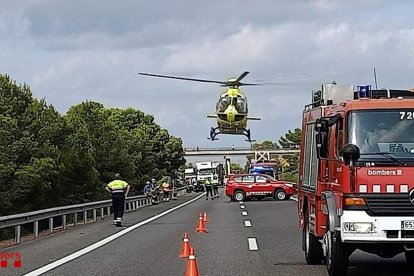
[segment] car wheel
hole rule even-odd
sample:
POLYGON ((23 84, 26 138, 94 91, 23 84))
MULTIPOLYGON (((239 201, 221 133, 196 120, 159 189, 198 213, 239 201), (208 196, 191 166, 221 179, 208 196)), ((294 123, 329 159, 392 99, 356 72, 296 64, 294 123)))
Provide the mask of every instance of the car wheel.
POLYGON ((233 196, 233 199, 238 202, 246 200, 245 199, 245 193, 242 191, 236 191, 233 196))
POLYGON ((285 200, 286 198, 286 192, 284 190, 280 189, 278 190, 276 190, 275 193, 274 198, 278 200, 285 200))

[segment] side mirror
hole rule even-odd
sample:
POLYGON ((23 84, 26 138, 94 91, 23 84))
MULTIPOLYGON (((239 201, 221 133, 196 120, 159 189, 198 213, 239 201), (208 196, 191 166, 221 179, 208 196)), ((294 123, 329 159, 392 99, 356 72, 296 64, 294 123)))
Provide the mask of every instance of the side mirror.
POLYGON ((328 144, 327 133, 323 132, 320 132, 316 134, 316 138, 317 156, 319 158, 328 158, 328 144))
POLYGON ((272 182, 268 179, 266 179, 266 183, 270 183, 272 182))
POLYGON ((351 162, 354 163, 360 158, 360 150, 358 146, 353 144, 346 144, 340 151, 339 155, 342 157, 346 165, 349 165, 351 162))

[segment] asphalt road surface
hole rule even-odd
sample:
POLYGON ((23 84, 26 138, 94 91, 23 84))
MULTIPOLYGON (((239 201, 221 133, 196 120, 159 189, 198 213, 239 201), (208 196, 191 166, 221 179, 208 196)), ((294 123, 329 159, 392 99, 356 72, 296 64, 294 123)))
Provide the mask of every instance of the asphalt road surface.
MULTIPOLYGON (((6 251, 20 253, 22 257, 22 268, 0 268, 0 275, 20 275, 34 271, 31 275, 37 275, 42 272, 47 275, 185 275, 187 259, 178 258, 184 233, 188 231, 191 246, 195 248, 198 268, 201 275, 327 275, 325 265, 310 266, 306 265, 301 247, 301 233, 298 227, 296 201, 274 201, 269 199, 261 201, 247 201, 242 204, 231 201, 223 196, 214 200, 205 200, 202 194, 193 193, 171 202, 148 207, 129 213, 124 217, 125 228, 113 227, 111 217, 89 225, 83 225, 43 238, 27 242, 6 251), (205 225, 208 233, 202 234, 195 232, 199 214, 206 212, 210 220, 205 225)), ((383 259, 366 253, 356 252, 351 257, 349 275, 413 275, 411 267, 405 264, 405 259, 401 254, 392 259, 383 259)))

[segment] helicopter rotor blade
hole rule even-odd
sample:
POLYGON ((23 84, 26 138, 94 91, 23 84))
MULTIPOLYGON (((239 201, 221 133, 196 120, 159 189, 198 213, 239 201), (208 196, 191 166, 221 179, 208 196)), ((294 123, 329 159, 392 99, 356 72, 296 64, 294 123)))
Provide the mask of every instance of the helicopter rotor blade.
POLYGON ((243 72, 235 81, 235 83, 238 83, 248 74, 250 73, 247 71, 243 72))
POLYGON ((254 83, 239 83, 238 86, 261 86, 264 84, 254 83))
POLYGON ((182 80, 192 81, 201 82, 212 83, 216 83, 220 84, 227 85, 227 82, 221 81, 208 80, 202 79, 190 78, 174 76, 164 75, 155 74, 145 73, 141 73, 141 72, 137 74, 141 75, 155 77, 166 78, 182 80))

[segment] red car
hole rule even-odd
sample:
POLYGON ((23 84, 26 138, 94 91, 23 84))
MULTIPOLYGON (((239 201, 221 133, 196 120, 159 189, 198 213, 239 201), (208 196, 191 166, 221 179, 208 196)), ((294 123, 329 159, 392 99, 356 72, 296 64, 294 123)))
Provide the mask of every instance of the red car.
POLYGON ((227 181, 225 189, 226 196, 230 197, 234 201, 244 201, 245 199, 254 198, 260 200, 266 197, 272 197, 278 200, 288 200, 290 196, 296 193, 296 189, 293 184, 285 181, 279 181, 275 179, 270 176, 262 174, 238 174, 234 175, 230 175, 227 181))

